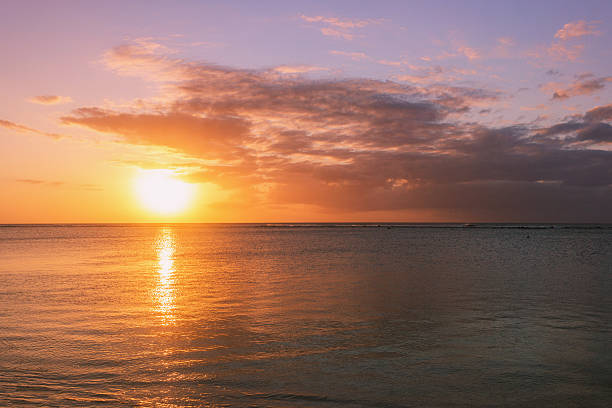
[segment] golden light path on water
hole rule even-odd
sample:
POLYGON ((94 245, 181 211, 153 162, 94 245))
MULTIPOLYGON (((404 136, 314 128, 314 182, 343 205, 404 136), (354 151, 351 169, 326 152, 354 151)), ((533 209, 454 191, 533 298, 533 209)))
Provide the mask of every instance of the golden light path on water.
POLYGON ((158 282, 154 292, 154 296, 156 304, 155 310, 161 318, 164 325, 172 324, 175 320, 174 311, 175 306, 174 301, 174 289, 175 271, 174 264, 175 242, 173 233, 170 228, 165 228, 160 231, 160 234, 156 242, 156 247, 158 262, 158 266, 157 270, 158 276, 158 282))

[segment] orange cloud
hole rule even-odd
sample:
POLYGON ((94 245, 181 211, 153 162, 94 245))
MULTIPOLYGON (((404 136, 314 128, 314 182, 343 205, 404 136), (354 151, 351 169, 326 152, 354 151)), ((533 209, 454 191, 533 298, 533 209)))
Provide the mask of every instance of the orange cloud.
POLYGON ((61 118, 62 124, 84 126, 100 132, 120 135, 127 143, 156 145, 178 150, 185 152, 193 156, 208 159, 225 159, 229 160, 242 156, 245 150, 239 146, 247 142, 249 137, 247 124, 242 120, 233 118, 208 118, 178 113, 156 114, 137 114, 121 113, 95 108, 81 108, 74 111, 71 116, 65 116, 61 118))
POLYGON ((38 131, 34 129, 28 127, 24 125, 22 125, 9 121, 0 119, 0 126, 1 126, 8 129, 13 130, 20 132, 30 132, 37 133, 38 131))
POLYGON ((320 71, 327 71, 328 68, 316 66, 306 65, 282 65, 272 69, 276 72, 283 74, 299 74, 320 71))
POLYGON ((68 103, 72 101, 71 97, 66 96, 52 95, 41 95, 33 97, 28 100, 33 103, 47 105, 53 105, 57 104, 68 103))
POLYGON ((65 137, 59 134, 48 132, 41 131, 24 125, 15 123, 7 120, 0 119, 0 126, 8 129, 22 133, 31 133, 40 135, 50 137, 54 139, 59 139, 65 137))

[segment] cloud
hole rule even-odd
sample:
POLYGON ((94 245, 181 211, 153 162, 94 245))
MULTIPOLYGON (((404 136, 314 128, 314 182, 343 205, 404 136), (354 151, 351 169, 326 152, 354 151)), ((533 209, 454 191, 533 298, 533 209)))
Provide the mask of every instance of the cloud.
POLYGON ((62 181, 57 181, 42 179, 15 179, 14 181, 18 183, 33 185, 51 187, 67 187, 75 189, 83 190, 96 191, 100 191, 103 189, 99 186, 94 184, 84 183, 69 183, 62 181))
POLYGON ((607 122, 612 121, 612 105, 606 105, 593 108, 581 116, 574 116, 573 120, 566 122, 559 123, 547 128, 541 129, 538 133, 536 137, 543 137, 548 138, 553 137, 562 142, 566 147, 573 144, 583 145, 600 144, 608 144, 612 146, 612 126, 607 122))
POLYGON ((53 138, 54 139, 60 139, 66 136, 55 133, 50 132, 46 132, 36 129, 20 124, 11 121, 0 119, 0 126, 17 132, 24 133, 31 133, 53 138))
POLYGON ((326 36, 330 36, 342 38, 346 40, 352 40, 354 37, 354 35, 349 33, 332 28, 326 27, 320 29, 321 33, 326 36))
POLYGON ((321 23, 336 27, 340 29, 347 29, 362 28, 368 25, 377 23, 381 20, 369 19, 342 19, 334 17, 314 16, 310 16, 303 15, 299 16, 306 22, 315 23, 321 23))
POLYGON ((377 24, 382 21, 378 19, 351 19, 345 18, 343 19, 335 17, 313 16, 300 15, 300 17, 303 21, 324 26, 319 28, 321 33, 326 36, 331 36, 341 38, 347 40, 352 40, 355 36, 353 33, 354 30, 363 28, 372 24, 377 24))
POLYGON ((319 71, 327 71, 328 68, 316 66, 308 65, 282 65, 272 69, 276 72, 283 74, 298 74, 314 72, 319 71))
MULTIPOLYGON (((597 35, 601 34, 596 29, 598 21, 587 22, 581 19, 580 21, 572 22, 565 24, 562 28, 558 30, 554 36, 558 41, 552 42, 551 45, 546 48, 546 54, 554 59, 558 61, 576 61, 580 56, 584 49, 584 44, 569 44, 569 40, 576 39, 588 35, 597 35)), ((539 52, 532 52, 532 56, 541 56, 539 52)))
POLYGON ((542 104, 538 104, 540 105, 532 106, 522 106, 518 109, 525 111, 539 111, 546 110, 548 109, 548 105, 542 104))
POLYGON ((498 45, 507 47, 514 46, 515 44, 515 42, 513 38, 509 37, 501 37, 497 39, 498 45))
POLYGON ((586 141, 590 143, 607 144, 612 144, 612 125, 605 123, 597 123, 586 126, 577 133, 576 140, 582 142, 586 141))
MULTIPOLYGON (((475 48, 460 44, 455 41, 453 41, 452 49, 443 51, 439 54, 433 57, 427 56, 423 56, 418 59, 423 61, 430 62, 434 60, 438 60, 438 61, 456 58, 465 57, 470 61, 474 61, 483 58, 483 52, 475 48)), ((498 46, 490 54, 495 55, 502 53, 506 53, 506 46, 502 46, 498 44, 498 46)))
POLYGON ((384 65, 398 67, 402 65, 402 61, 398 61, 386 60, 381 60, 375 61, 378 63, 382 65, 384 65))
POLYGON ((558 100, 569 99, 567 98, 583 95, 588 95, 604 89, 607 83, 612 81, 612 77, 604 77, 594 78, 589 74, 578 77, 572 84, 568 85, 557 83, 549 83, 542 86, 542 89, 548 92, 552 92, 552 100, 558 100))
POLYGON ((584 44, 580 43, 576 43, 576 39, 589 35, 597 35, 601 34, 596 28, 599 22, 596 21, 588 22, 581 20, 580 21, 572 22, 565 24, 562 28, 558 30, 554 36, 557 40, 552 42, 549 46, 541 46, 527 52, 525 55, 531 58, 541 58, 548 57, 558 61, 577 61, 584 50, 584 44))
POLYGON ((584 116, 585 121, 589 122, 593 122, 612 121, 612 104, 608 105, 600 106, 594 108, 588 111, 584 116))
POLYGON ((499 94, 484 89, 436 85, 420 86, 368 79, 312 79, 301 76, 270 75, 267 71, 245 70, 183 60, 140 50, 133 50, 118 57, 111 55, 114 69, 120 73, 134 75, 134 65, 141 67, 145 78, 163 82, 168 97, 154 109, 117 111, 93 107, 80 108, 61 118, 64 124, 112 134, 125 143, 163 147, 190 157, 193 161, 183 169, 190 181, 214 183, 230 195, 231 200, 217 203, 219 207, 228 206, 234 200, 247 205, 249 213, 280 208, 315 208, 326 214, 352 214, 381 211, 404 215, 426 210, 439 220, 572 221, 611 221, 612 191, 612 152, 601 147, 611 145, 610 106, 600 106, 570 120, 543 128, 521 123, 495 127, 474 123, 471 115, 463 116, 497 100, 499 94))
POLYGON ((191 73, 189 65, 179 59, 173 58, 162 52, 160 52, 160 48, 149 46, 144 46, 134 43, 117 46, 104 53, 101 61, 109 68, 120 74, 125 75, 136 76, 159 82, 168 82, 186 79, 191 73))
POLYGON ((121 135, 124 141, 134 144, 148 144, 176 149, 200 158, 229 159, 241 155, 243 150, 240 146, 248 141, 248 127, 244 120, 228 117, 205 118, 181 113, 151 114, 137 114, 121 113, 95 108, 79 108, 70 116, 65 116, 60 119, 64 125, 81 125, 100 132, 121 135))
POLYGON ((577 38, 588 35, 597 35, 602 34, 596 30, 599 23, 598 21, 593 21, 589 22, 582 20, 578 20, 580 21, 571 22, 564 25, 563 28, 559 29, 553 37, 557 38, 561 40, 566 40, 574 38, 577 38))
POLYGON ((515 40, 510 37, 498 37, 496 46, 491 49, 488 54, 489 57, 498 58, 512 58, 515 53, 514 48, 516 44, 515 40))
POLYGON ((33 97, 28 100, 33 103, 45 105, 53 105, 67 103, 71 102, 72 100, 69 96, 50 95, 41 95, 33 97))
POLYGON ((369 56, 362 52, 350 52, 334 50, 332 50, 328 53, 332 55, 344 56, 348 57, 356 61, 361 60, 366 60, 371 58, 369 56))
POLYGON ((547 54, 551 57, 556 60, 563 61, 565 60, 570 61, 576 61, 580 56, 584 48, 583 44, 577 44, 569 46, 567 44, 560 42, 554 42, 547 49, 547 54))
POLYGON ((477 50, 473 48, 465 46, 462 46, 457 49, 457 52, 463 55, 471 61, 474 60, 481 58, 481 53, 477 50))
POLYGON ((63 182, 57 181, 52 181, 36 179, 15 179, 16 182, 20 183, 36 185, 56 186, 60 186, 66 183, 63 182))
POLYGON ((32 132, 36 133, 37 131, 24 125, 22 125, 6 120, 4 120, 0 119, 0 126, 1 126, 8 129, 20 132, 32 132))
POLYGON ((439 65, 433 66, 421 66, 409 65, 410 69, 416 73, 413 75, 406 74, 400 75, 396 75, 395 78, 400 81, 410 82, 418 84, 427 84, 435 82, 452 82, 457 81, 468 75, 475 75, 477 71, 469 69, 462 69, 451 67, 443 67, 439 65))

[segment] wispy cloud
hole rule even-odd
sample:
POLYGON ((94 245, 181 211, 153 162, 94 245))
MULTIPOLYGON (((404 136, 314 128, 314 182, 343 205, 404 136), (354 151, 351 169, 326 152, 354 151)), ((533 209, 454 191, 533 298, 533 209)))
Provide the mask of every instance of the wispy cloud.
POLYGON ((300 15, 301 19, 306 22, 320 25, 320 31, 323 35, 336 37, 345 39, 346 40, 352 40, 355 36, 354 31, 357 29, 363 28, 369 25, 380 23, 383 20, 377 19, 354 19, 319 16, 312 16, 300 15))
POLYGON ((434 56, 424 56, 420 57, 420 60, 428 62, 436 60, 439 61, 450 59, 459 58, 466 58, 470 61, 474 61, 483 58, 483 51, 477 49, 473 47, 467 46, 463 44, 457 44, 457 41, 452 41, 451 48, 444 50, 438 54, 434 56))
POLYGON ((550 107, 548 105, 544 104, 538 104, 540 105, 532 106, 522 106, 521 105, 520 110, 525 111, 539 111, 546 110, 550 107))
POLYGON ((283 74, 300 74, 321 71, 326 71, 330 69, 318 66, 306 65, 282 65, 277 67, 273 68, 273 71, 283 74))
POLYGON ((496 44, 488 53, 487 57, 500 58, 513 58, 516 54, 516 41, 511 37, 506 36, 497 38, 496 44))
POLYGON ((554 42, 546 50, 549 56, 556 60, 563 61, 565 60, 570 61, 575 61, 579 58, 583 51, 585 45, 579 44, 568 45, 562 42, 554 42))
MULTIPOLYGON (((554 37, 558 41, 554 41, 545 49, 546 55, 558 61, 576 61, 581 55, 584 50, 584 45, 575 41, 571 41, 587 35, 597 35, 602 34, 596 30, 598 23, 597 21, 587 22, 583 20, 567 23, 555 33, 554 37)), ((541 57, 541 53, 532 50, 531 56, 541 57)))
POLYGON ((377 23, 381 20, 369 19, 349 19, 347 18, 343 19, 334 17, 314 16, 310 16, 302 15, 300 16, 305 22, 316 23, 321 23, 336 27, 340 29, 348 29, 361 28, 371 24, 377 23))
POLYGON ((370 59, 370 57, 366 54, 362 52, 351 52, 335 50, 332 50, 328 53, 332 55, 343 56, 348 57, 354 60, 363 60, 370 59))
POLYGON ((51 187, 65 187, 82 190, 97 191, 103 190, 100 186, 94 184, 86 183, 70 183, 62 181, 58 181, 43 179, 15 179, 14 181, 18 183, 33 185, 51 187))
POLYGON ((16 123, 11 121, 0 119, 0 127, 3 127, 7 129, 22 133, 31 133, 53 138, 54 139, 60 139, 66 136, 55 133, 50 132, 46 132, 26 126, 26 125, 16 123))
POLYGON ((398 61, 382 59, 381 60, 377 60, 376 62, 382 65, 392 66, 397 67, 401 66, 403 63, 402 61, 398 61))
POLYGON ((411 82, 421 84, 426 84, 436 82, 453 82, 462 79, 468 75, 473 75, 477 74, 477 71, 472 69, 461 69, 453 67, 444 67, 439 65, 433 66, 421 66, 409 65, 409 67, 415 74, 408 74, 396 75, 395 78, 400 81, 411 82))
POLYGON ((471 61, 474 60, 481 58, 481 53, 477 50, 473 48, 465 46, 462 46, 457 48, 457 52, 462 55, 463 55, 471 61))
POLYGON ((320 29, 321 33, 326 36, 330 36, 342 38, 346 40, 352 40, 354 37, 354 35, 345 31, 343 31, 333 28, 328 27, 324 27, 320 29))
POLYGON ((47 105, 53 105, 67 103, 72 102, 72 100, 69 96, 49 95, 38 95, 40 96, 35 96, 29 99, 30 102, 38 104, 47 105))
POLYGON ((26 132, 39 133, 36 130, 31 128, 24 125, 18 124, 11 121, 5 120, 0 119, 0 126, 8 129, 20 132, 26 132))
POLYGON ((497 43, 500 45, 509 47, 515 45, 515 42, 513 38, 509 37, 501 37, 497 39, 497 43))
POLYGON ((601 31, 597 31, 598 21, 593 21, 589 22, 582 20, 578 20, 580 21, 570 22, 566 24, 560 29, 556 33, 553 37, 562 40, 566 40, 574 38, 578 38, 583 36, 592 35, 600 35, 601 31))
POLYGON ((58 181, 53 181, 37 179, 15 179, 16 182, 20 183, 36 185, 56 186, 60 186, 66 183, 58 181))

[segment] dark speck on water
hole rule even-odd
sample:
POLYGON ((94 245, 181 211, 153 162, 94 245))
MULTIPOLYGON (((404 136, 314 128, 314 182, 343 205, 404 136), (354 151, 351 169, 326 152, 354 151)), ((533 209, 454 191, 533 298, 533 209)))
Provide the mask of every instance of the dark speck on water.
POLYGON ((608 225, 429 224, 266 224, 178 225, 70 225, 0 226, 0 406, 327 407, 610 407, 612 398, 612 227, 608 225))

